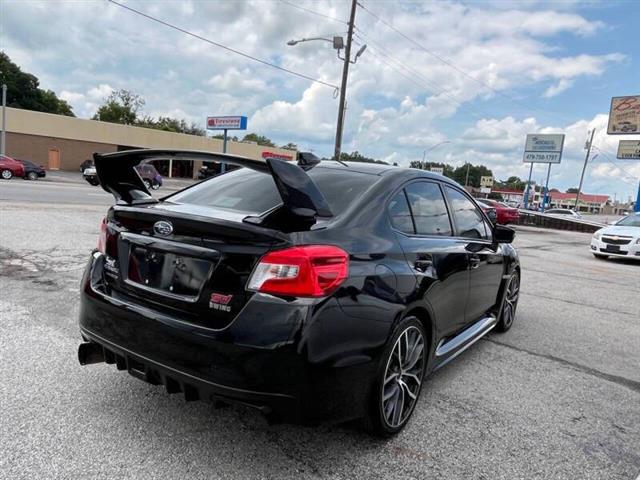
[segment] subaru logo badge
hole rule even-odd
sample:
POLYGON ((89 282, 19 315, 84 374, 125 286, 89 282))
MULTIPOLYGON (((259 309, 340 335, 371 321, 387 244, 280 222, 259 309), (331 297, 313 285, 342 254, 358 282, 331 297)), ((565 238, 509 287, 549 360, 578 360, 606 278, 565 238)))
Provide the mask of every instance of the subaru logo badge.
POLYGON ((153 225, 153 229, 156 234, 162 236, 167 236, 172 234, 173 232, 173 227, 171 223, 167 221, 158 221, 153 225))

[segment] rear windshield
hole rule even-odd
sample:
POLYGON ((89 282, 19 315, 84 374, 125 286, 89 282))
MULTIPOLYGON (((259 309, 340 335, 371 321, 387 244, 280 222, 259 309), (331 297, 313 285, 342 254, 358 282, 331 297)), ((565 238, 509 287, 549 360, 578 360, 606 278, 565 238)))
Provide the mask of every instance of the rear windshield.
MULTIPOLYGON (((254 215, 263 213, 282 203, 282 201, 272 177, 268 174, 244 168, 242 168, 213 178, 172 196, 166 200, 175 203, 181 203, 220 208, 254 215)), ((341 169, 319 168, 308 169, 307 174, 311 177, 325 197, 334 215, 338 215, 347 209, 347 207, 380 178, 376 175, 358 172, 351 172, 341 169)))

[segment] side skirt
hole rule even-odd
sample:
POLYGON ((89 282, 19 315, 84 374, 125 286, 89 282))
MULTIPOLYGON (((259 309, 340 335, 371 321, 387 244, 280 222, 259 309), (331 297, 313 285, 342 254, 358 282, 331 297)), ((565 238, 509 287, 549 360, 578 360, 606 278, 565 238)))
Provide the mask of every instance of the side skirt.
POLYGON ((472 345, 495 327, 498 319, 493 314, 482 318, 472 325, 451 339, 442 340, 438 345, 436 349, 434 361, 434 370, 435 370, 445 365, 456 357, 472 345))

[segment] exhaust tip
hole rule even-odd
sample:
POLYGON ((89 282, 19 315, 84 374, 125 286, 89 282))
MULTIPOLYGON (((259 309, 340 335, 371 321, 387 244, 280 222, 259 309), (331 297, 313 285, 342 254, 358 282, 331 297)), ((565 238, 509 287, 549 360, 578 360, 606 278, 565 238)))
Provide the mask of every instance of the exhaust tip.
POLYGON ((90 342, 79 344, 78 353, 78 360, 81 365, 86 365, 105 362, 105 360, 103 348, 100 345, 90 342))

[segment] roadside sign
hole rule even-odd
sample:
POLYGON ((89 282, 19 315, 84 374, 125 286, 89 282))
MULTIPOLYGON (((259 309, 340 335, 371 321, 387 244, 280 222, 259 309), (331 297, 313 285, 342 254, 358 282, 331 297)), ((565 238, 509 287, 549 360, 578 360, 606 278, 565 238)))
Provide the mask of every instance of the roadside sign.
POLYGON ((527 134, 523 161, 526 163, 555 163, 559 164, 561 160, 565 134, 527 134))
POLYGON ((207 130, 246 130, 247 126, 247 116, 212 116, 207 118, 207 122, 206 126, 207 130))
POLYGON ((437 167, 433 166, 431 167, 430 168, 430 172, 442 175, 444 175, 444 167, 437 167))
POLYGON ((481 176, 480 183, 480 187, 492 188, 494 183, 494 180, 492 176, 481 176))
POLYGON ((488 194, 491 193, 491 188, 489 187, 480 187, 480 193, 484 194, 488 194))
POLYGON ((640 95, 636 96, 613 97, 611 103, 607 133, 610 134, 620 135, 640 133, 640 95))
POLYGON ((618 145, 617 158, 621 159, 640 160, 640 140, 620 140, 618 145))

